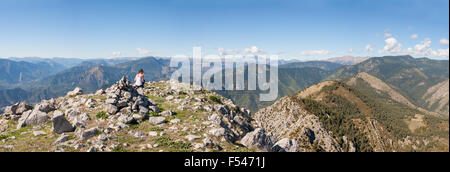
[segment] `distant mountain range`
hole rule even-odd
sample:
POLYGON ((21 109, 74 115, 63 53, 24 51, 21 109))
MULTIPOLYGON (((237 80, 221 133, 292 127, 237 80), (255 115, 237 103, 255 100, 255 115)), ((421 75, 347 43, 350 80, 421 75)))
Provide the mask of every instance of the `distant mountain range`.
POLYGON ((359 73, 364 72, 376 77, 392 86, 394 90, 398 92, 405 97, 415 105, 428 110, 440 113, 448 117, 448 100, 444 102, 427 101, 425 97, 429 97, 430 92, 428 90, 440 84, 444 86, 449 77, 449 60, 433 60, 426 58, 414 58, 410 56, 389 56, 385 57, 380 57, 372 58, 356 65, 346 66, 338 70, 326 79, 332 80, 340 78, 349 78, 359 73), (430 105, 431 102, 439 103, 435 105, 430 105))
POLYGON ((325 61, 336 63, 338 63, 344 65, 352 65, 360 63, 366 60, 370 59, 370 57, 360 57, 348 56, 344 56, 342 57, 338 57, 326 59, 325 61))
POLYGON ((88 60, 82 59, 67 59, 55 58, 51 59, 37 58, 26 58, 0 59, 0 90, 0 107, 13 104, 20 101, 37 102, 43 99, 48 99, 64 95, 67 91, 72 90, 76 87, 81 87, 88 92, 94 91, 100 88, 103 88, 118 80, 124 75, 131 77, 141 68, 148 72, 147 80, 156 80, 169 77, 167 75, 169 60, 150 57, 136 60, 131 63, 127 63, 134 58, 128 60, 124 59, 116 59, 112 60, 102 59, 92 59, 88 60), (57 61, 65 61, 65 65, 58 64, 57 61), (65 66, 74 66, 69 68, 65 66))
POLYGON ((20 61, 20 62, 4 59, 0 59, 0 81, 3 85, 7 86, 8 85, 12 85, 20 83, 26 83, 26 82, 38 79, 55 74, 65 69, 64 66, 57 63, 51 62, 40 62, 32 63, 20 61))
MULTIPOLYGON (((279 67, 279 98, 292 94, 325 80, 332 80, 350 78, 362 72, 366 73, 379 79, 387 84, 416 107, 448 117, 448 97, 442 96, 449 91, 444 87, 448 82, 448 60, 434 60, 423 58, 414 58, 410 56, 397 56, 393 57, 377 57, 368 59, 353 65, 343 65, 339 63, 323 61, 300 62, 296 61, 285 61, 279 67), (434 95, 436 91, 444 94, 434 95)), ((68 91, 76 87, 81 87, 87 92, 92 92, 100 88, 104 88, 118 80, 124 75, 132 79, 140 68, 144 69, 147 81, 158 80, 166 80, 175 69, 169 67, 169 59, 150 57, 119 63, 119 61, 97 60, 83 62, 73 67, 45 76, 31 75, 35 78, 23 83, 18 87, 7 87, 0 85, 0 107, 12 104, 19 101, 36 102, 45 99, 62 96, 68 91)), ((259 102, 260 91, 215 91, 223 96, 231 99, 238 105, 249 109, 254 112, 275 102, 259 102)), ((23 63, 31 66, 30 69, 36 69, 35 73, 45 73, 37 68, 31 68, 34 64, 27 62, 16 62, 9 60, 8 63, 23 63)), ((17 82, 18 75, 5 75, 0 79, 13 78, 9 80, 17 82)), ((15 73, 19 73, 19 69, 27 71, 18 67, 15 73)), ((28 76, 24 78, 34 78, 28 76)))

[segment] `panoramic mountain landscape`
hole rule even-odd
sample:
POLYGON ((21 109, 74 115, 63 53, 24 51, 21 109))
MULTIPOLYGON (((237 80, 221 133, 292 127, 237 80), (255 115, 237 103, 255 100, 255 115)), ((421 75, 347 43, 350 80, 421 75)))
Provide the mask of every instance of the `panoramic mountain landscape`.
MULTIPOLYGON (((8 147, 3 147, 3 151, 179 151, 300 151, 304 152, 329 151, 345 152, 352 151, 362 152, 381 151, 448 151, 448 108, 448 76, 449 64, 448 60, 433 60, 408 56, 375 57, 353 65, 343 65, 338 63, 314 61, 286 63, 278 67, 279 74, 278 83, 279 92, 277 100, 268 102, 258 102, 261 91, 229 91, 221 90, 202 92, 197 92, 190 85, 176 84, 180 81, 168 81, 170 75, 177 68, 170 68, 168 59, 149 57, 112 65, 85 62, 47 77, 28 82, 29 86, 4 90, 1 95, 3 105, 8 105, 4 110, 2 121, 2 140, 8 147), (241 130, 235 131, 224 127, 220 121, 214 127, 207 124, 214 114, 234 116, 243 112, 246 122, 231 123, 228 125, 238 125, 241 130), (121 95, 111 95, 120 84, 127 85, 134 96, 143 97, 148 104, 138 105, 131 103, 119 105, 121 95), (56 121, 54 113, 62 113, 70 119, 67 124, 77 129, 75 133, 69 132, 59 138, 50 131, 55 129, 56 121), (143 90, 134 90, 125 78, 132 78, 140 68, 145 69, 147 85, 143 90), (84 144, 83 134, 92 130, 103 134, 98 136, 99 141, 84 144), (162 138, 173 141, 182 147, 157 146, 162 138), (194 123, 200 122, 196 128, 211 127, 206 133, 199 133, 195 128, 187 129, 180 126, 190 126, 194 123), (36 147, 22 145, 25 141, 41 145, 36 147), (72 96, 70 90, 83 90, 72 96), (407 86, 397 80, 409 81, 407 86), (83 121, 78 121, 81 116, 76 118, 77 114, 82 114, 83 121), (111 99, 118 96, 118 100, 111 99)), ((245 65, 245 75, 248 69, 245 65)))

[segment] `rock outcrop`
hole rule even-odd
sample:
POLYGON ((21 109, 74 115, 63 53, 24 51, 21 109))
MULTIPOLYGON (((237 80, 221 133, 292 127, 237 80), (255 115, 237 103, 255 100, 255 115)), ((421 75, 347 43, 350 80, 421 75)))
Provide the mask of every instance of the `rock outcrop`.
POLYGON ((5 115, 0 115, 0 134, 3 141, 20 144, 27 138, 27 142, 43 142, 38 138, 55 138, 39 145, 47 145, 38 149, 34 147, 27 148, 14 146, 8 147, 8 151, 17 151, 33 149, 37 151, 67 151, 67 147, 71 147, 75 151, 91 152, 114 151, 216 151, 232 151, 246 149, 254 151, 270 151, 275 141, 270 140, 269 146, 261 148, 252 146, 246 147, 241 144, 240 140, 250 132, 254 130, 250 111, 236 106, 231 101, 220 96, 213 92, 202 89, 198 89, 193 86, 173 81, 147 82, 144 88, 134 88, 124 76, 122 79, 105 90, 101 89, 92 94, 83 94, 82 88, 76 88, 63 97, 42 101, 33 107, 24 103, 19 103, 7 108, 5 115), (22 132, 19 137, 10 137, 11 132, 22 132), (10 121, 18 121, 12 130, 10 121))

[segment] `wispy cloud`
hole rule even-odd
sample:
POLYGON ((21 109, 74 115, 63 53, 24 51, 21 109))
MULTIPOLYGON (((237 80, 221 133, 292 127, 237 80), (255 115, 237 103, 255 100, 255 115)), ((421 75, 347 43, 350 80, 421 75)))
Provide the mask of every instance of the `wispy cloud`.
POLYGON ((140 48, 135 49, 138 51, 140 55, 148 55, 152 53, 152 51, 140 48))
POLYGON ((244 53, 251 54, 264 54, 265 52, 261 49, 255 46, 251 46, 253 47, 247 48, 244 49, 244 53))
POLYGON ((372 45, 368 44, 367 46, 366 44, 365 51, 369 52, 373 52, 374 50, 374 45, 372 45))
POLYGON ((116 52, 112 52, 112 55, 115 56, 120 56, 121 54, 122 53, 118 51, 116 52))
POLYGON ((413 36, 412 34, 410 38, 412 39, 416 39, 420 36, 417 34, 413 34, 413 36))
POLYGON ((310 50, 308 51, 303 51, 302 50, 301 55, 306 56, 322 55, 328 55, 330 52, 327 50, 310 50))
POLYGON ((353 48, 349 48, 351 49, 348 49, 348 53, 353 53, 354 49, 353 48))
POLYGON ((440 44, 447 45, 449 45, 449 40, 444 38, 443 37, 440 41, 440 44))

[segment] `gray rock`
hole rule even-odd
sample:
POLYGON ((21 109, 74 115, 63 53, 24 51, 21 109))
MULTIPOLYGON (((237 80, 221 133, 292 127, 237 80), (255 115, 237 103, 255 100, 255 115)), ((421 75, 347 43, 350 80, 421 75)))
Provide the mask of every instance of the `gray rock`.
POLYGON ((201 137, 201 136, 192 135, 188 135, 184 137, 189 141, 192 141, 198 139, 202 138, 201 137))
POLYGON ((38 110, 34 110, 32 111, 28 111, 24 113, 23 114, 19 120, 19 124, 18 124, 17 128, 20 128, 26 126, 30 126, 39 124, 44 123, 50 120, 50 117, 45 113, 38 110))
POLYGON ((35 107, 35 109, 36 109, 42 112, 48 113, 57 109, 52 105, 46 102, 43 103, 39 104, 38 103, 35 107))
POLYGON ((140 132, 136 132, 134 135, 134 137, 139 138, 144 138, 146 136, 145 133, 140 132))
POLYGON ((128 105, 128 101, 126 100, 119 100, 116 105, 118 108, 123 108, 127 106, 128 105))
POLYGON ((73 96, 82 95, 83 94, 83 90, 81 88, 77 87, 74 89, 74 90, 67 93, 67 96, 73 96))
POLYGON ((21 102, 14 104, 15 105, 5 107, 4 114, 9 115, 21 115, 25 112, 33 109, 33 107, 23 102, 21 102))
POLYGON ((163 117, 150 117, 149 120, 150 123, 156 125, 158 125, 166 122, 166 119, 163 117))
POLYGON ((152 137, 158 136, 158 133, 154 131, 150 131, 148 134, 150 136, 154 136, 152 137))
POLYGON ((226 115, 229 114, 229 110, 228 106, 221 106, 218 108, 218 112, 222 114, 222 115, 226 115))
POLYGON ((81 140, 87 140, 93 137, 95 137, 98 133, 100 131, 96 128, 90 128, 92 129, 85 130, 85 131, 81 133, 81 140))
POLYGON ((106 112, 111 115, 113 115, 117 113, 118 112, 118 108, 116 106, 109 104, 108 103, 105 107, 105 112, 106 112))
POLYGON ((224 136, 226 131, 225 128, 214 128, 212 129, 208 132, 214 136, 219 137, 224 136))
POLYGON ((53 125, 53 132, 57 134, 61 134, 67 132, 73 132, 75 129, 65 117, 60 111, 56 111, 55 113, 52 121, 53 125))
POLYGON ((27 110, 32 110, 32 107, 29 105, 25 103, 21 102, 22 103, 19 103, 15 112, 16 115, 19 115, 23 113, 24 112, 29 111, 27 110))
POLYGON ((130 92, 124 92, 123 95, 124 98, 128 100, 129 100, 133 97, 132 96, 130 92))
POLYGON ((96 101, 92 99, 88 99, 85 104, 86 107, 89 108, 94 108, 95 104, 96 101))
POLYGON ((119 116, 118 121, 119 121, 125 124, 131 124, 135 122, 134 118, 130 116, 122 114, 122 115, 119 116))
POLYGON ((108 140, 109 139, 105 134, 101 134, 96 138, 99 140, 104 142, 108 140))
POLYGON ((43 131, 33 131, 33 135, 36 136, 43 135, 47 134, 43 131))
POLYGON ((274 142, 271 136, 266 135, 265 130, 261 128, 257 128, 252 132, 248 133, 242 138, 240 142, 245 146, 248 147, 256 147, 264 151, 268 151, 266 152, 272 151, 273 143, 274 142))
POLYGON ((90 147, 87 151, 88 152, 96 152, 97 151, 95 147, 94 146, 90 147))
POLYGON ((182 121, 179 119, 173 119, 169 122, 173 124, 180 123, 182 121))
POLYGON ((164 116, 170 116, 175 115, 175 112, 168 110, 170 111, 165 111, 161 112, 161 115, 164 116))
POLYGON ((106 92, 102 89, 98 90, 95 92, 95 95, 101 95, 105 93, 106 92))
POLYGON ((149 109, 150 111, 160 113, 160 108, 157 106, 149 106, 149 109))
POLYGON ((69 136, 65 134, 62 134, 54 143, 54 145, 58 145, 65 142, 69 140, 69 136))
POLYGON ((109 104, 114 105, 118 102, 117 99, 110 98, 105 101, 108 105, 109 104))
POLYGON ((211 138, 207 137, 208 138, 203 139, 203 144, 208 147, 216 146, 215 145, 215 144, 211 138))
POLYGON ((138 114, 133 114, 132 116, 135 121, 139 121, 143 119, 143 116, 138 114))
POLYGON ((275 144, 272 149, 273 151, 280 152, 299 152, 300 150, 300 149, 296 140, 290 140, 287 138, 283 138, 285 139, 282 139, 276 143, 275 144))
POLYGON ((139 106, 139 113, 142 115, 147 115, 149 113, 149 109, 144 106, 139 106))

